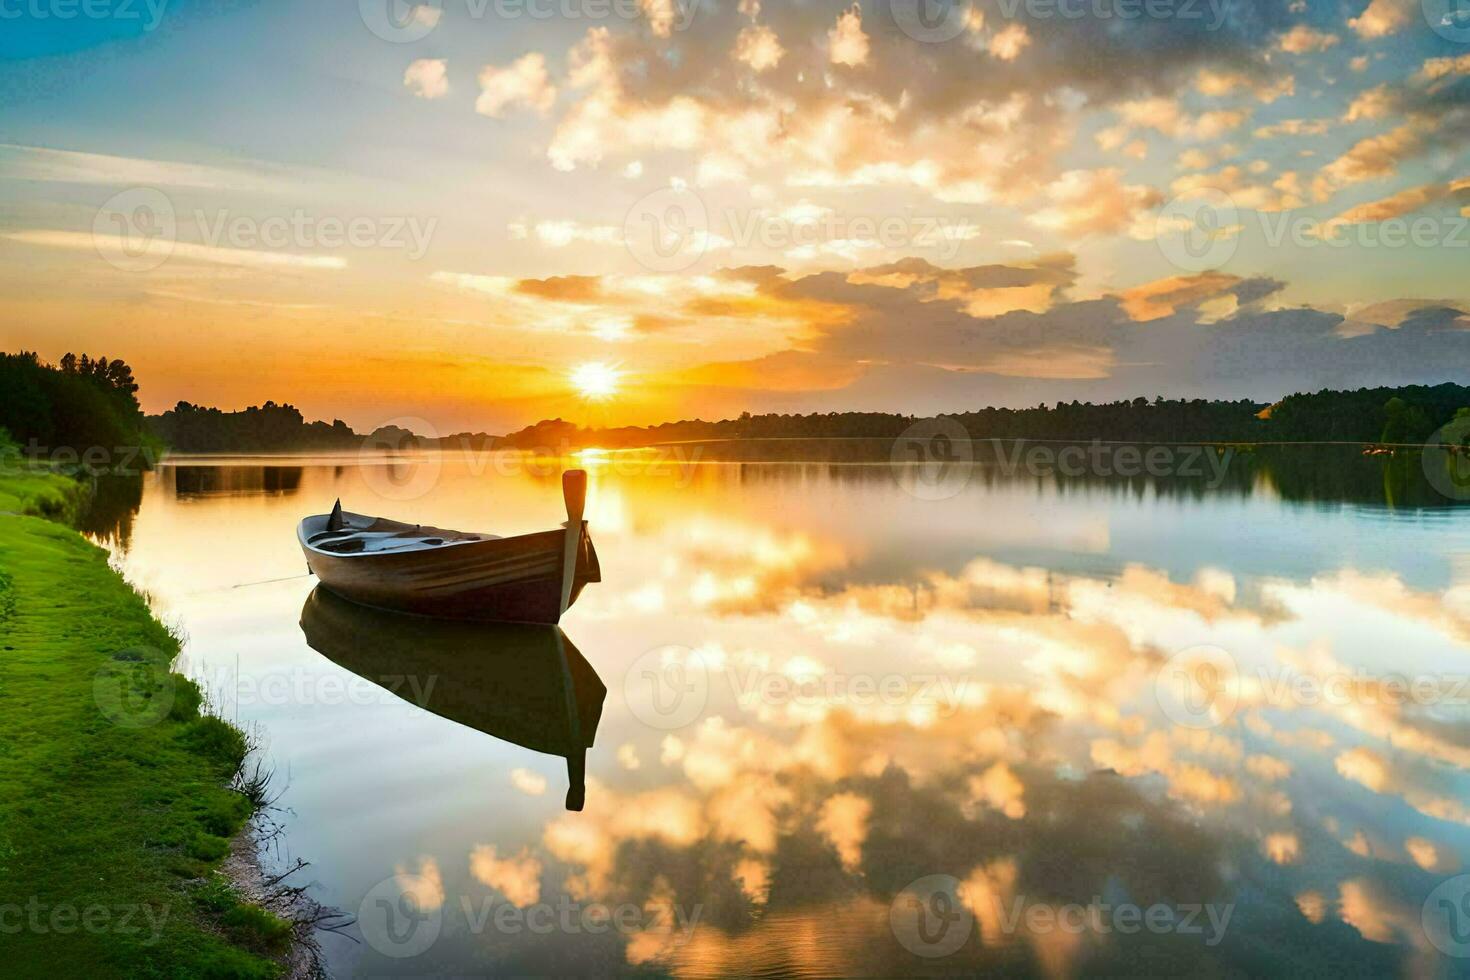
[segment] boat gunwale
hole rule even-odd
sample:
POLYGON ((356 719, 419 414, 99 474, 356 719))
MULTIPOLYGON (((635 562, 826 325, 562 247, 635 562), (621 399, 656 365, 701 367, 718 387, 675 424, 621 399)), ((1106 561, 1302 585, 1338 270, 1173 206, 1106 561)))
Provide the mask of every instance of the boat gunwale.
MULTIPOLYGON (((473 546, 497 546, 564 531, 568 528, 570 522, 564 522, 556 528, 508 536, 481 534, 475 539, 468 536, 477 532, 465 532, 452 529, 432 528, 428 531, 467 536, 459 540, 446 540, 436 545, 419 544, 387 551, 336 552, 323 549, 310 542, 306 530, 308 522, 329 520, 331 515, 312 515, 300 520, 297 529, 298 543, 313 554, 336 560, 368 558, 381 559, 412 555, 417 556, 473 546)), ((359 514, 343 512, 345 518, 361 518, 375 522, 382 522, 409 530, 421 529, 423 525, 411 525, 401 522, 359 514)), ((436 537, 434 533, 426 533, 425 537, 436 537)), ((588 522, 583 520, 585 535, 588 522)))

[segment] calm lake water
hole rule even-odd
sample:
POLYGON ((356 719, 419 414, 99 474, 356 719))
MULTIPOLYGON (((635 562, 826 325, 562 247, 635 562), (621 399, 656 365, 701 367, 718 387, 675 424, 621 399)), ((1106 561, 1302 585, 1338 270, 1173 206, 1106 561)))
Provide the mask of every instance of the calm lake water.
POLYGON ((1221 483, 1008 476, 989 464, 936 474, 913 467, 805 462, 649 464, 649 457, 589 457, 589 522, 603 571, 555 633, 461 632, 314 599, 293 528, 340 497, 348 510, 503 535, 552 528, 564 520, 558 462, 452 456, 388 463, 347 458, 173 461, 146 477, 136 509, 125 495, 110 541, 123 571, 188 638, 180 669, 203 680, 224 714, 258 730, 284 793, 279 863, 304 857, 317 899, 361 917, 358 925, 323 941, 336 974, 775 976, 1144 973, 1427 976, 1465 973, 1470 951, 1470 631, 1470 509, 1408 507, 1381 475, 1352 480, 1256 472, 1221 483), (583 812, 567 811, 568 763, 553 752, 567 725, 595 728, 583 812))

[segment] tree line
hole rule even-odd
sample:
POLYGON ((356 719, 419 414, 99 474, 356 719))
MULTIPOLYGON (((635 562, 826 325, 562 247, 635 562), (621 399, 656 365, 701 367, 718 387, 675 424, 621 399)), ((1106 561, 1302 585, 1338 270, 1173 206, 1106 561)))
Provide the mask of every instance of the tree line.
POLYGON ((356 450, 364 439, 339 419, 330 424, 320 421, 308 423, 296 407, 271 401, 239 411, 229 412, 179 401, 173 409, 148 419, 151 430, 170 448, 183 452, 251 452, 356 450))
MULTIPOLYGON (((1470 406, 1470 387, 1449 383, 1433 386, 1378 387, 1293 394, 1274 404, 1246 400, 1137 398, 1099 404, 1071 401, 1018 409, 992 407, 949 415, 975 439, 1105 440, 1127 442, 1335 442, 1418 444, 1470 406)), ((43 447, 106 447, 162 445, 184 452, 354 451, 365 444, 400 448, 415 441, 413 434, 385 428, 365 437, 340 420, 307 422, 297 407, 270 401, 235 412, 181 402, 163 414, 144 418, 137 396, 139 385, 123 360, 68 353, 54 366, 25 351, 0 355, 0 424, 18 444, 43 447)), ((502 437, 469 432, 435 441, 417 438, 418 445, 457 449, 631 447, 686 441, 861 438, 894 439, 922 418, 908 414, 863 412, 752 415, 748 412, 735 419, 678 421, 648 426, 584 428, 563 419, 546 420, 502 437)))
MULTIPOLYGON (((1247 400, 1137 398, 1098 404, 1070 401, 1019 409, 992 407, 946 416, 961 424, 972 439, 1030 439, 1156 443, 1271 443, 1294 442, 1421 443, 1470 404, 1470 387, 1448 383, 1435 386, 1382 387, 1292 395, 1273 405, 1247 400)), ((883 413, 835 412, 831 413, 750 415, 714 422, 688 420, 643 427, 582 428, 561 419, 543 421, 495 441, 509 448, 582 447, 624 448, 672 442, 806 438, 895 438, 922 419, 918 416, 883 413)))
POLYGON ((1275 441, 1339 441, 1420 444, 1470 405, 1470 387, 1446 383, 1435 386, 1380 387, 1290 395, 1270 409, 1269 428, 1275 441))
POLYGON ((0 353, 0 427, 20 446, 49 451, 58 447, 101 447, 108 450, 152 445, 137 396, 139 388, 131 369, 124 360, 67 353, 56 366, 43 362, 35 352, 24 351, 17 353, 0 353))

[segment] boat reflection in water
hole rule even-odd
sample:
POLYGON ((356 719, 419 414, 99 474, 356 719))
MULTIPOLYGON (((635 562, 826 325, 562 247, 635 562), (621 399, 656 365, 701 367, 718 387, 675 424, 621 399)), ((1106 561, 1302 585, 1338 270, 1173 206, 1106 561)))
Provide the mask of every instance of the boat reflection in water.
POLYGON ((585 757, 593 744, 607 690, 600 677, 559 627, 442 621, 379 610, 354 604, 318 587, 302 609, 301 626, 309 646, 333 662, 439 716, 515 744, 567 759, 569 782, 566 804, 569 810, 582 810, 585 797, 585 757))

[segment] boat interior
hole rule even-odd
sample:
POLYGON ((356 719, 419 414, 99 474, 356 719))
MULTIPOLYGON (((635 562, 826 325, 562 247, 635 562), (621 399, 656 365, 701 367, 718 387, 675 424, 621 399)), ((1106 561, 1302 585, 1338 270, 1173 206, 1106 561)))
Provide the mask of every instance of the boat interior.
POLYGON ((407 524, 343 512, 338 506, 332 514, 308 518, 303 522, 302 537, 310 547, 327 553, 345 555, 427 550, 487 540, 498 540, 497 536, 462 532, 407 524))

